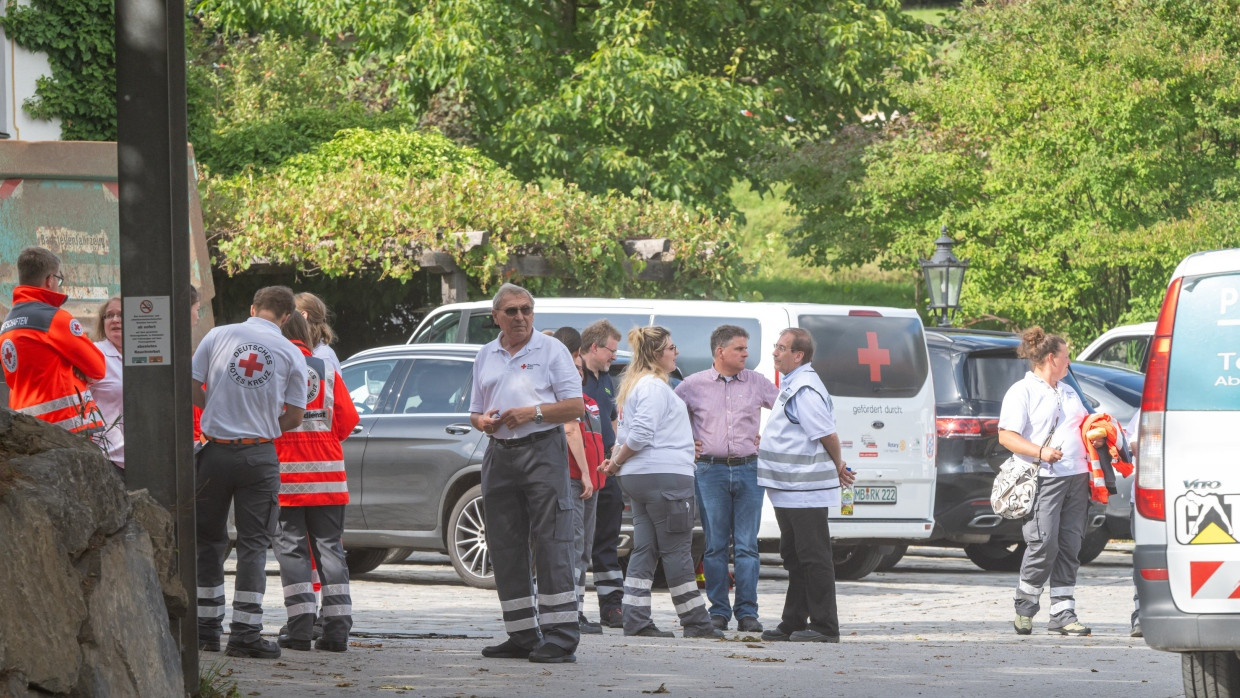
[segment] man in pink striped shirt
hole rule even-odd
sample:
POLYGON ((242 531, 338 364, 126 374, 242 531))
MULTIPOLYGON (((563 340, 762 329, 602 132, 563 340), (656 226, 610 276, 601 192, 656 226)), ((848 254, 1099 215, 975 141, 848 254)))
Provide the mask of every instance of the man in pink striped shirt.
POLYGON ((779 392, 771 380, 745 367, 748 351, 748 332, 736 325, 721 325, 710 334, 713 367, 689 376, 674 391, 688 406, 697 451, 695 485, 706 542, 704 565, 710 616, 715 627, 724 630, 733 616, 737 618, 737 629, 743 632, 762 632, 758 618, 757 585, 760 568, 757 540, 764 490, 756 484, 756 465, 762 408, 771 408, 779 392), (735 560, 735 607, 730 603, 728 568, 730 546, 735 560))

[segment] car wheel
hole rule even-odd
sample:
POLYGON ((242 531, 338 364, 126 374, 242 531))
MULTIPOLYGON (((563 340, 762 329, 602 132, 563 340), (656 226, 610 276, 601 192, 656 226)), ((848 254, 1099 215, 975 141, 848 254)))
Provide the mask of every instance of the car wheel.
POLYGON ((1085 535, 1080 549, 1078 553, 1078 559, 1081 564, 1087 564, 1095 560, 1101 553, 1109 542, 1110 538, 1110 533, 1105 525, 1097 528, 1089 532, 1085 535))
POLYGON ((1240 662, 1234 652, 1227 651, 1182 652, 1182 679, 1186 698, 1234 698, 1240 695, 1240 662))
POLYGON ((982 570, 1008 572, 1019 571, 1026 547, 1025 542, 998 542, 992 541, 984 544, 970 544, 964 546, 964 551, 971 561, 982 570))
POLYGON ((403 548, 392 548, 388 550, 388 554, 385 558, 383 564, 399 563, 404 561, 416 550, 413 548, 401 547, 403 548))
POLYGON ((837 545, 832 548, 836 580, 859 580, 870 574, 877 568, 883 557, 876 545, 837 545))
POLYGON ((909 545, 897 545, 891 553, 883 555, 875 571, 882 572, 890 571, 899 563, 907 551, 909 545))
POLYGON ((476 485, 465 492, 457 501, 448 520, 448 553, 455 571, 467 585, 478 588, 496 589, 491 557, 488 550, 486 536, 486 524, 481 485, 476 485))
POLYGON ((390 550, 386 548, 356 548, 345 550, 346 565, 351 576, 371 572, 385 562, 390 550))

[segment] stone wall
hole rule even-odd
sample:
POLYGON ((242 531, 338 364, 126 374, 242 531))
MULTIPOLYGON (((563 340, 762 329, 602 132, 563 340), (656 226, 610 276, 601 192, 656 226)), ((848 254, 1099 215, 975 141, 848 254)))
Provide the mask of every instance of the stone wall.
POLYGON ((172 517, 144 492, 129 493, 93 443, 35 419, 0 408, 0 696, 176 696, 185 693, 178 647, 169 629, 168 612, 183 613, 187 597, 174 576, 172 517))

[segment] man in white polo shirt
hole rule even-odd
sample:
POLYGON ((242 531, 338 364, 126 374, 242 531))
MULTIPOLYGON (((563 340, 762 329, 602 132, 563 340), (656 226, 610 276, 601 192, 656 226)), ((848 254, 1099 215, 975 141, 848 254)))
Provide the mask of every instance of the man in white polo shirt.
POLYGON ((231 502, 235 512, 238 561, 227 655, 240 657, 279 658, 281 649, 274 643, 261 638, 266 555, 278 515, 279 463, 272 441, 285 431, 300 426, 306 402, 307 370, 303 354, 281 334, 280 327, 295 310, 293 293, 285 286, 261 288, 255 295, 248 321, 214 328, 204 338, 192 358, 193 401, 203 409, 201 427, 206 444, 196 456, 197 590, 199 648, 219 652, 224 612, 224 563, 228 548, 227 516, 231 502))
POLYGON ((522 287, 505 283, 493 298, 493 316, 502 334, 480 350, 474 365, 470 408, 472 425, 491 437, 483 460, 482 489, 487 521, 486 533, 508 640, 482 649, 483 656, 495 658, 525 658, 538 663, 574 663, 579 631, 574 572, 573 496, 569 485, 567 448, 562 424, 580 418, 584 411, 580 377, 566 347, 560 341, 534 331, 532 295, 522 287), (531 576, 530 544, 534 547, 538 594, 531 576))

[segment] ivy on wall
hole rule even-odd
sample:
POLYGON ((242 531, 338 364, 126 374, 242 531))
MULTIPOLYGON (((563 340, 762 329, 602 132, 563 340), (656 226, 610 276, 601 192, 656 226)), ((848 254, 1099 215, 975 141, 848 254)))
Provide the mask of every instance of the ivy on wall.
POLYGON ((37 120, 61 119, 62 138, 66 140, 116 140, 115 14, 113 0, 31 0, 30 5, 18 5, 16 0, 8 0, 0 25, 11 41, 30 51, 46 54, 52 73, 37 80, 35 95, 22 105, 26 113, 37 120))

